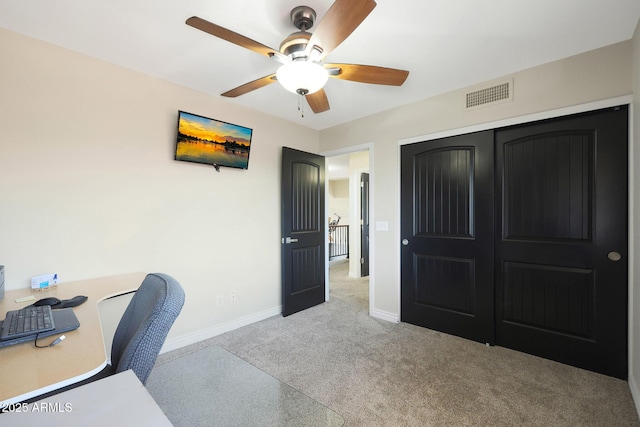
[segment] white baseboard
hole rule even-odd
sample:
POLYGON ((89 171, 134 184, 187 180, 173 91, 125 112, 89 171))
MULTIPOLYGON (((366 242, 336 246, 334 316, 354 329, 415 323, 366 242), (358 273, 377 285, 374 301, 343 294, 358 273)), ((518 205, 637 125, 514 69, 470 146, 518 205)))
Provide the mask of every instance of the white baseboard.
POLYGON ((172 338, 166 340, 161 350, 161 354, 170 351, 205 340, 256 322, 264 320, 268 318, 282 313, 282 307, 278 306, 266 310, 216 325, 206 328, 184 335, 172 338))
POLYGON ((392 313, 377 309, 374 309, 370 311, 370 315, 375 318, 395 323, 399 323, 400 322, 399 315, 394 313, 392 313))
POLYGON ((640 416, 640 390, 634 376, 630 374, 628 381, 629 386, 634 403, 635 405, 636 411, 640 416))

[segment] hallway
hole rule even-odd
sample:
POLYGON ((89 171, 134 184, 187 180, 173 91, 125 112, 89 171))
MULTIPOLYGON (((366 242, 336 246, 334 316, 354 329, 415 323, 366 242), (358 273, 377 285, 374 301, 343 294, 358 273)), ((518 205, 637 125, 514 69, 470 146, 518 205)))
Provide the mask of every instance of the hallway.
POLYGON ((346 304, 356 312, 368 313, 369 307, 369 277, 354 278, 348 277, 349 266, 348 259, 342 259, 330 262, 330 274, 329 272, 330 282, 329 286, 330 292, 330 300, 336 299, 346 304))

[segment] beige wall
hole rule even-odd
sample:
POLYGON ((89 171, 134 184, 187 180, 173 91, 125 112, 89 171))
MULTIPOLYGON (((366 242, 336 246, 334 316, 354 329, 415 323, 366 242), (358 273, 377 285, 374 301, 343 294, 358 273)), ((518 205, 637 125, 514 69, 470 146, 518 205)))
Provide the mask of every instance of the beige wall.
POLYGON ((0 29, 0 225, 0 263, 6 266, 7 290, 29 286, 29 277, 56 271, 64 281, 136 271, 169 273, 182 283, 186 292, 186 304, 169 337, 180 337, 185 343, 260 317, 280 313, 280 147, 284 145, 318 153, 319 132, 240 107, 217 96, 210 96, 0 29), (253 141, 248 171, 223 168, 217 174, 213 167, 173 161, 178 109, 253 128, 253 141), (216 309, 215 304, 218 294, 224 297, 224 305, 216 309), (238 297, 234 304, 228 300, 232 290, 238 297))
POLYGON ((328 182, 327 209, 329 218, 336 220, 337 218, 335 214, 337 214, 341 217, 340 221, 340 225, 349 225, 349 179, 340 179, 338 180, 331 180, 328 182))

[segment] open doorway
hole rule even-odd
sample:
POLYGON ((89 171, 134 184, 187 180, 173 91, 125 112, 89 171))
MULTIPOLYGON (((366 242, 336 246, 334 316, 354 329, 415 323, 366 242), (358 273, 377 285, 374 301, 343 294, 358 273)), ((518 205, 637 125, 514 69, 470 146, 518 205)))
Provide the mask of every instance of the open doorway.
POLYGON ((328 230, 327 241, 328 267, 328 280, 330 297, 342 298, 347 297, 356 303, 358 309, 368 312, 370 298, 369 261, 370 245, 369 232, 370 192, 369 186, 370 162, 370 150, 361 150, 326 157, 328 230))

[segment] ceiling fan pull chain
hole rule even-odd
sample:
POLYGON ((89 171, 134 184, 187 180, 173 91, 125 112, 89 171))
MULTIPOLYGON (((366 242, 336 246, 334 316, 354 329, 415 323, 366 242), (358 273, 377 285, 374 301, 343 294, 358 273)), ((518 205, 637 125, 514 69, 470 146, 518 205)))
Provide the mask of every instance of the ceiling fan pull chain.
POLYGON ((303 117, 304 119, 304 95, 300 94, 298 98, 298 110, 300 111, 302 119, 303 117))

